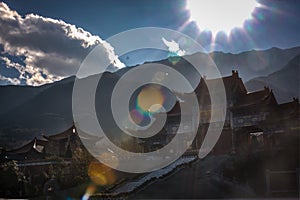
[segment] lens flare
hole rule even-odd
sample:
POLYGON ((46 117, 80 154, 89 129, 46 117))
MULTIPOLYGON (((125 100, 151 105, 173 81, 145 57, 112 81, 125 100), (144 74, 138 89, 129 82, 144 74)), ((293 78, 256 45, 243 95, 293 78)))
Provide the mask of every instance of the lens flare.
POLYGON ((165 97, 161 88, 161 86, 151 85, 144 87, 140 93, 139 94, 136 101, 136 109, 140 111, 143 115, 146 114, 151 114, 159 111, 163 106, 164 100, 165 102, 165 97))
MULTIPOLYGON (((113 119, 117 126, 125 133, 130 136, 138 138, 148 138, 153 136, 163 129, 168 118, 168 114, 177 99, 177 94, 189 93, 189 98, 181 98, 180 107, 181 117, 179 128, 183 130, 185 121, 196 122, 192 125, 194 130, 185 135, 186 137, 184 141, 193 141, 196 136, 199 123, 199 107, 196 94, 193 92, 199 81, 192 82, 186 78, 185 74, 174 68, 162 63, 146 63, 139 67, 133 68, 122 75, 113 88, 111 99, 111 108, 113 119), (133 133, 127 130, 124 121, 130 123, 128 117, 133 107, 138 110, 147 113, 154 125, 142 127, 135 124, 131 124, 133 133), (142 91, 138 98, 138 89, 148 84, 152 84, 161 85, 163 93, 157 92, 158 95, 144 95, 152 99, 150 103, 144 96, 142 91), (155 74, 160 71, 168 74, 168 78, 160 82, 161 76, 155 74), (163 92, 169 100, 164 100, 163 92), (168 95, 175 90, 176 94, 168 95), (132 80, 132 84, 128 84, 128 80, 132 80), (156 112, 151 116, 150 112, 156 112), (193 112, 189 112, 192 108, 193 112)), ((83 140, 81 141, 93 156, 106 165, 114 168, 117 170, 132 173, 144 173, 154 171, 160 169, 169 165, 183 155, 189 147, 186 142, 182 142, 182 134, 176 134, 170 142, 158 150, 145 153, 138 153, 124 149, 117 145, 118 141, 110 141, 115 138, 109 138, 103 129, 95 109, 95 99, 96 93, 102 73, 98 73, 95 79, 88 82, 79 79, 75 79, 72 98, 72 108, 74 120, 82 122, 81 129, 88 129, 104 137, 97 143, 104 148, 99 148, 95 151, 95 145, 90 145, 83 140), (126 159, 129 162, 119 162, 118 166, 116 167, 106 160, 100 157, 101 154, 113 151, 116 157, 120 160, 126 159), (176 153, 170 153, 170 149, 177 149, 176 153), (92 116, 90 118, 84 117, 86 113, 92 116), (160 158, 146 162, 150 158, 160 158)), ((157 49, 165 51, 169 49, 164 46, 152 41, 161 41, 162 37, 167 41, 171 41, 173 46, 179 38, 184 38, 191 41, 193 45, 183 49, 190 54, 205 51, 202 46, 193 39, 177 31, 162 28, 152 27, 145 27, 126 31, 113 36, 106 40, 118 51, 118 55, 123 55, 131 51, 139 49, 157 49)), ((216 113, 216 109, 212 109, 212 114, 211 121, 220 123, 218 127, 208 126, 208 130, 201 147, 205 152, 199 150, 199 157, 204 158, 213 148, 221 134, 226 115, 226 96, 223 84, 221 80, 217 85, 220 92, 218 95, 211 93, 211 88, 208 84, 208 91, 210 95, 212 105, 218 105, 217 109, 223 111, 216 113)), ((100 72, 104 71, 112 64, 108 62, 100 66, 98 60, 103 53, 100 48, 96 46, 87 56, 81 64, 75 77, 81 77, 89 73, 94 74, 96 65, 100 72)), ((196 61, 199 59, 192 59, 188 56, 184 58, 196 69, 191 73, 207 74, 209 78, 217 78, 221 77, 220 73, 216 65, 210 57, 204 58, 209 70, 205 68, 196 61)), ((90 169, 90 176, 97 175, 97 173, 90 169)))
POLYGON ((168 57, 169 62, 170 62, 174 65, 175 65, 181 60, 181 56, 180 56, 177 54, 173 52, 169 52, 168 57))
POLYGON ((85 194, 82 196, 81 200, 87 200, 91 197, 90 196, 94 194, 96 190, 96 187, 93 185, 89 185, 86 190, 85 194))
POLYGON ((112 169, 101 163, 95 162, 91 162, 88 168, 88 174, 90 178, 95 184, 103 186, 113 184, 115 181, 115 175, 112 169))
MULTIPOLYGON (((134 107, 130 110, 128 118, 124 121, 124 126, 131 130, 131 128, 130 124, 136 124, 140 126, 144 126, 148 125, 151 121, 151 115, 161 111, 163 111, 164 103, 166 103, 166 96, 162 87, 163 86, 157 85, 145 85, 139 92, 137 96, 134 100, 134 107)), ((161 72, 157 72, 153 78, 157 81, 162 81, 167 75, 168 77, 168 73, 161 72)))
POLYGON ((130 114, 131 118, 129 119, 132 119, 132 123, 135 123, 140 125, 142 122, 144 117, 142 113, 141 113, 136 109, 134 109, 130 111, 130 114))
POLYGON ((160 82, 162 82, 166 77, 167 75, 168 77, 168 73, 160 71, 159 71, 155 73, 154 80, 160 82))
POLYGON ((105 153, 102 153, 100 156, 101 159, 110 160, 110 164, 114 167, 117 167, 119 165, 119 161, 117 157, 115 156, 113 151, 109 149, 108 148, 109 152, 105 153))

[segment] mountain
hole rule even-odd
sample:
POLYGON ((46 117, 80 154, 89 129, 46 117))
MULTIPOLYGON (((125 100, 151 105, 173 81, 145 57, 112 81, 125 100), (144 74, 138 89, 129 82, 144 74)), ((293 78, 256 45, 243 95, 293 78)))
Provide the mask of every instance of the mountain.
POLYGON ((31 99, 40 92, 44 90, 46 88, 46 84, 45 86, 38 87, 26 86, 18 86, 9 85, 5 86, 1 86, 0 89, 1 98, 0 99, 0 115, 21 104, 31 99))
MULTIPOLYGON (((241 77, 245 81, 261 76, 266 76, 281 69, 294 57, 300 53, 300 47, 295 47, 287 49, 282 49, 273 47, 273 48, 265 50, 253 50, 240 53, 236 54, 220 52, 214 52, 207 55, 207 54, 199 52, 195 54, 183 56, 183 58, 187 58, 192 60, 199 64, 199 66, 205 66, 208 59, 212 59, 223 77, 231 73, 232 70, 238 70, 241 77), (210 58, 207 57, 210 56, 210 58)), ((180 59, 174 63, 174 68, 181 70, 181 73, 185 71, 184 69, 180 69, 180 66, 187 65, 185 59, 180 59)), ((166 59, 161 61, 149 62, 151 63, 166 64, 170 60, 166 59)), ((124 74, 129 68, 123 68, 116 73, 120 74, 124 74)), ((193 73, 192 71, 189 73, 193 73)))
POLYGON ((244 84, 249 91, 254 91, 259 89, 265 86, 269 86, 273 91, 278 102, 281 103, 289 101, 294 97, 300 98, 300 54, 299 54, 291 60, 281 69, 267 76, 263 76, 252 79, 244 84))
POLYGON ((215 52, 210 54, 213 59, 218 67, 222 76, 232 73, 231 70, 238 70, 240 75, 243 79, 245 81, 261 76, 266 76, 281 69, 294 57, 300 54, 300 47, 293 47, 295 48, 285 49, 285 50, 277 48, 273 48, 266 50, 262 51, 258 51, 254 50, 237 54, 225 53, 219 52, 215 52))
MULTIPOLYGON (((69 127, 73 121, 72 110, 72 93, 75 77, 73 76, 63 80, 38 87, 24 86, 0 86, 0 129, 1 143, 7 139, 15 140, 20 139, 32 139, 32 136, 44 134, 55 134, 69 127)), ((295 56, 300 54, 300 47, 285 50, 274 48, 263 51, 251 51, 238 54, 232 54, 217 52, 210 54, 219 68, 223 76, 231 74, 232 69, 237 69, 240 75, 245 80, 251 79, 259 76, 260 78, 251 80, 247 83, 247 87, 251 90, 263 88, 264 85, 268 85, 273 88, 277 97, 281 100, 280 94, 289 101, 291 96, 297 96, 295 91, 299 89, 299 56, 291 60, 295 56), (288 85, 292 83, 292 87, 288 85)), ((118 132, 117 128, 112 129, 115 125, 110 124, 111 119, 110 106, 110 98, 114 86, 122 75, 130 70, 140 66, 124 68, 114 73, 105 72, 97 88, 96 99, 97 103, 96 110, 106 127, 111 132, 118 132)), ((163 64, 179 71, 195 87, 199 82, 200 76, 185 59, 177 58, 167 59, 151 63, 163 64)), ((166 100, 164 106, 171 108, 176 99, 167 90, 163 89, 166 100)), ((202 58, 207 58, 208 54, 198 53, 195 55, 189 55, 185 58, 193 59, 200 65, 205 63, 202 58)), ((89 81, 95 78, 95 75, 82 80, 89 81)), ((129 83, 133 80, 125 80, 129 83)))

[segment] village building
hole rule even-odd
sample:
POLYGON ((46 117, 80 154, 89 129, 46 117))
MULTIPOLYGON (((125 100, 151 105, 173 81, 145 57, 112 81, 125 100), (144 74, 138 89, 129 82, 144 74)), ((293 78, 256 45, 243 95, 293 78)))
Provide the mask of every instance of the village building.
MULTIPOLYGON (((226 94, 227 107, 225 120, 221 135, 212 151, 213 154, 242 153, 249 153, 255 151, 263 150, 280 145, 284 141, 282 137, 288 138, 292 136, 298 137, 300 126, 299 124, 300 120, 299 100, 295 98, 290 102, 282 104, 278 104, 272 90, 266 86, 261 90, 252 92, 248 92, 244 84, 237 71, 233 70, 231 75, 222 78, 226 94)), ((177 101, 173 108, 167 114, 168 118, 164 128, 158 135, 147 142, 139 142, 148 151, 155 150, 169 143, 176 134, 187 134, 195 130, 196 122, 192 120, 188 121, 181 121, 181 115, 180 104, 186 103, 177 101), (180 122, 183 125, 180 127, 180 122)), ((216 88, 220 79, 206 79, 204 76, 195 90, 199 105, 200 119, 196 137, 191 145, 189 150, 199 150, 205 138, 209 124, 212 128, 220 126, 221 122, 211 122, 211 108, 210 95, 207 87, 208 83, 212 88, 216 88)), ((191 108, 190 113, 192 115, 196 108, 191 108)), ((214 95, 218 95, 219 90, 214 90, 214 95)), ((182 94, 187 98, 191 94, 182 94)))
POLYGON ((18 161, 35 160, 41 160, 51 156, 56 156, 64 158, 72 158, 72 153, 81 143, 75 128, 73 124, 73 126, 69 128, 61 133, 49 136, 44 135, 40 138, 35 137, 32 141, 19 148, 7 151, 2 149, 1 156, 1 160, 4 161, 14 160, 18 161))
POLYGON ((80 142, 76 129, 74 126, 73 126, 61 133, 55 135, 51 135, 49 136, 43 135, 43 136, 48 142, 45 144, 44 149, 45 154, 49 155, 53 155, 67 158, 71 158, 72 156, 72 150, 74 150, 79 146, 80 142))
MULTIPOLYGON (((252 92, 248 92, 245 87, 242 80, 239 76, 237 71, 232 71, 232 75, 222 78, 226 92, 227 104, 227 108, 226 117, 222 133, 218 141, 213 150, 213 153, 219 154, 230 153, 247 153, 260 150, 264 150, 276 144, 280 146, 281 138, 282 137, 290 138, 292 133, 296 138, 300 131, 299 104, 298 99, 294 98, 292 102, 282 104, 278 104, 272 90, 266 86, 261 90, 252 92)), ((199 125, 198 134, 195 140, 195 147, 199 149, 206 134, 211 112, 208 91, 205 83, 212 84, 214 80, 201 80, 199 85, 195 92, 199 98, 200 112, 200 116, 201 120, 199 125)))
MULTIPOLYGON (((224 124, 221 135, 211 153, 216 154, 239 153, 245 153, 279 147, 283 142, 289 138, 298 137, 300 128, 300 114, 299 100, 295 98, 290 102, 278 104, 271 88, 265 87, 258 91, 248 92, 244 84, 237 71, 233 70, 231 75, 218 79, 206 79, 204 76, 200 81, 194 92, 198 101, 199 109, 188 106, 188 112, 184 115, 192 115, 185 117, 190 120, 182 120, 181 106, 188 103, 181 99, 188 99, 190 94, 180 94, 182 98, 177 100, 172 109, 167 112, 167 120, 163 129, 153 137, 145 139, 137 138, 130 142, 131 150, 137 152, 148 152, 160 149, 167 144, 174 138, 176 134, 180 134, 181 142, 191 145, 188 151, 198 152, 204 140, 209 126, 219 128, 224 122, 211 122, 211 103, 207 85, 216 88, 219 81, 223 81, 226 94, 226 115, 224 124), (196 130, 197 134, 193 142, 186 140, 186 136, 196 130), (198 110, 199 112, 200 121, 196 121, 195 115, 198 110)), ((64 158, 72 158, 75 148, 84 148, 83 143, 93 145, 102 138, 83 133, 79 135, 74 125, 59 134, 47 136, 44 134, 42 139, 35 138, 27 144, 17 149, 9 151, 1 150, 1 160, 13 160, 42 159, 48 156, 58 156, 64 158)), ((216 96, 220 91, 216 90, 212 91, 216 96)), ((172 151, 176 153, 176 148, 172 151)))
POLYGON ((15 161, 24 160, 32 160, 43 159, 45 158, 44 149, 45 148, 43 148, 46 141, 41 139, 37 139, 37 137, 34 138, 34 139, 23 146, 16 149, 10 150, 8 150, 2 149, 0 159, 2 160, 0 161, 4 161, 17 160, 15 161))

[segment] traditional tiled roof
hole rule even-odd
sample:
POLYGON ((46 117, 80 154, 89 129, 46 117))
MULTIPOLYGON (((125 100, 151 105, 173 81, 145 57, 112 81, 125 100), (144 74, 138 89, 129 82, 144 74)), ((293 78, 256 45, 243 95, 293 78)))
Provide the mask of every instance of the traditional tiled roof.
POLYGON ((299 116, 300 109, 299 111, 300 107, 299 100, 295 98, 294 97, 293 101, 281 104, 279 104, 277 110, 278 112, 281 116, 286 115, 284 116, 291 115, 296 115, 298 114, 299 116))
POLYGON ((26 144, 21 147, 19 147, 19 148, 8 151, 6 151, 6 153, 11 154, 19 154, 28 152, 32 149, 35 142, 35 139, 33 139, 33 140, 26 144))
POLYGON ((230 98, 238 92, 238 93, 242 93, 246 94, 247 92, 242 80, 239 76, 237 71, 232 71, 232 75, 220 78, 214 79, 210 79, 202 78, 198 86, 195 90, 195 91, 198 96, 205 95, 208 93, 207 85, 209 85, 212 90, 211 92, 216 93, 220 92, 221 87, 220 89, 219 87, 221 79, 223 82, 225 91, 228 98, 230 98))
POLYGON ((15 154, 21 154, 30 153, 28 152, 33 151, 42 152, 43 148, 42 148, 47 141, 41 140, 40 140, 35 137, 33 140, 19 148, 8 151, 6 151, 6 154, 10 155, 15 154))
POLYGON ((243 106, 247 106, 256 104, 261 103, 263 102, 267 104, 272 103, 277 104, 277 102, 272 91, 267 87, 266 87, 262 90, 261 90, 253 92, 248 93, 245 95, 241 96, 241 98, 239 98, 237 102, 234 106, 239 106, 237 107, 243 106))
POLYGON ((36 144, 39 145, 44 145, 49 141, 43 137, 42 138, 38 137, 35 137, 36 141, 36 144))
POLYGON ((76 132, 76 131, 74 132, 75 129, 74 124, 73 126, 66 130, 61 133, 53 135, 48 136, 44 135, 42 136, 48 140, 59 140, 66 139, 70 136, 75 134, 76 132))
MULTIPOLYGON (((198 86, 195 90, 195 92, 198 98, 200 106, 205 106, 210 105, 210 95, 212 95, 208 93, 207 84, 212 88, 212 93, 216 93, 220 92, 219 86, 221 81, 223 82, 225 91, 226 92, 227 100, 231 100, 238 99, 238 106, 249 105, 268 98, 274 98, 275 100, 273 93, 267 87, 263 90, 255 92, 249 93, 248 94, 241 78, 239 77, 238 72, 233 70, 231 75, 222 78, 214 79, 210 79, 202 78, 198 86)), ((174 106, 168 113, 169 116, 173 116, 180 115, 180 106, 178 101, 174 106)), ((189 96, 189 93, 184 95, 189 96)))

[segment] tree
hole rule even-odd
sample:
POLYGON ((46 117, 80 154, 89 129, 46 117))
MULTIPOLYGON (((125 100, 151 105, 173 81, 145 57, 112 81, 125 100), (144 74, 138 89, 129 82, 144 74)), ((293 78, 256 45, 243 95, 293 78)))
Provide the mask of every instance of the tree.
POLYGON ((24 177, 24 175, 18 166, 16 161, 10 161, 8 162, 2 163, 0 166, 0 178, 1 176, 0 183, 0 189, 2 194, 5 195, 13 196, 17 196, 19 190, 20 191, 22 188, 22 181, 24 177))

